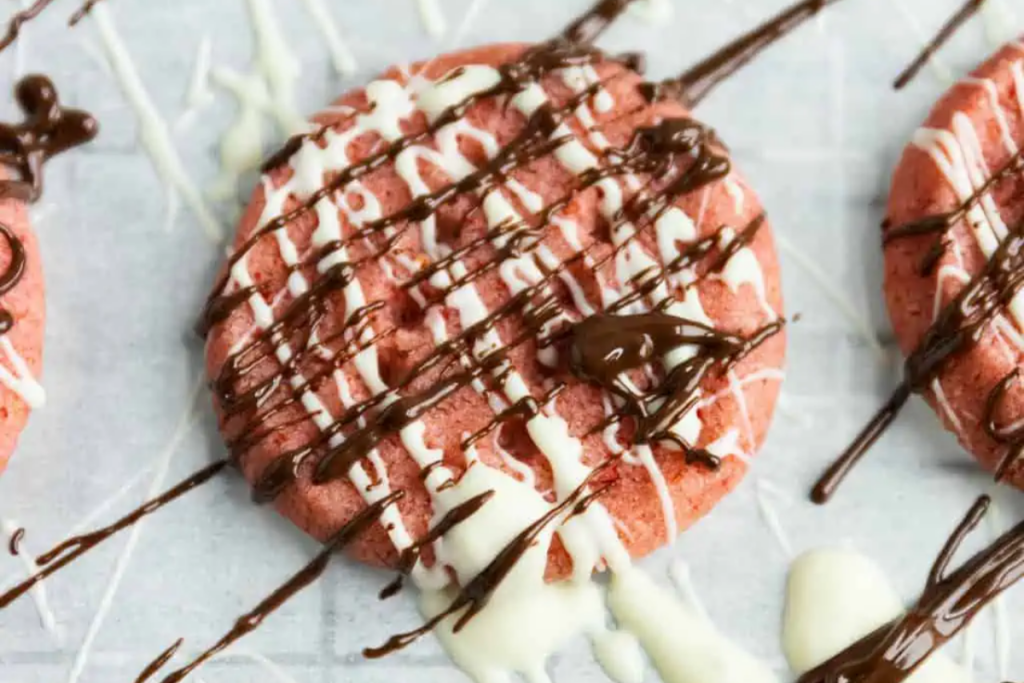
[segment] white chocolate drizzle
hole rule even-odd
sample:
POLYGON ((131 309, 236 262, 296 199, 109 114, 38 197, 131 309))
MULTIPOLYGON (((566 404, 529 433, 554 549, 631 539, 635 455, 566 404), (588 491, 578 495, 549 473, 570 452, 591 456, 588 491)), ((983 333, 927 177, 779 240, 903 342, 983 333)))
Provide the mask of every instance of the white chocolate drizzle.
POLYGON ((211 239, 218 240, 224 236, 222 227, 186 170, 173 142, 168 125, 159 112, 148 93, 131 56, 123 42, 107 6, 101 3, 90 13, 98 29, 105 55, 123 94, 135 113, 139 128, 138 133, 140 143, 149 156, 155 171, 164 184, 170 207, 175 204, 179 194, 211 239))

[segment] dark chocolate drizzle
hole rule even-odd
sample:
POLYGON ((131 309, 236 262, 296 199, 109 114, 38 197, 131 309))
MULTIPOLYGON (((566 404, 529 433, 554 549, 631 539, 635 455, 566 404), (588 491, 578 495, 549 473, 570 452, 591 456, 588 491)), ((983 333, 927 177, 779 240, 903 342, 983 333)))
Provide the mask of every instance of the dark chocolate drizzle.
MULTIPOLYGON (((350 468, 379 443, 475 380, 486 378, 502 364, 510 350, 533 339, 560 311, 548 289, 554 277, 588 256, 589 248, 569 259, 452 340, 440 345, 388 391, 351 407, 311 443, 278 457, 255 485, 257 500, 270 500, 293 481, 300 465, 346 428, 388 402, 367 425, 348 435, 341 445, 326 448, 316 468, 315 481, 319 483, 345 476, 350 468), (424 373, 446 367, 465 354, 473 342, 508 316, 524 314, 527 328, 523 335, 416 395, 402 396, 402 391, 424 373)), ((371 341, 346 346, 322 370, 304 378, 291 397, 274 403, 266 400, 275 390, 285 385, 304 356, 297 355, 280 372, 239 394, 232 388, 263 360, 273 358, 280 343, 308 339, 327 297, 351 282, 356 265, 339 265, 316 280, 308 292, 291 303, 266 333, 228 359, 214 383, 222 408, 229 417, 257 409, 231 443, 237 457, 274 431, 261 428, 271 416, 297 401, 301 392, 318 387, 335 369, 375 342, 371 341)), ((635 196, 612 228, 634 219, 646 230, 674 200, 725 176, 730 168, 728 158, 718 149, 709 130, 689 119, 666 119, 655 126, 638 130, 628 147, 608 152, 609 166, 581 175, 576 193, 589 188, 603 178, 632 173, 667 174, 684 159, 690 163, 659 193, 635 196)), ((541 108, 528 122, 523 132, 486 166, 458 182, 415 200, 409 207, 367 225, 345 241, 397 226, 405 219, 424 220, 442 204, 470 190, 486 188, 526 160, 549 154, 564 141, 550 135, 584 96, 559 109, 541 108)), ((500 234, 514 236, 491 262, 431 297, 438 302, 457 288, 491 270, 533 236, 534 230, 525 223, 499 226, 500 234)), ((708 237, 660 274, 652 273, 646 283, 637 283, 637 296, 645 296, 659 279, 694 263, 711 252, 716 240, 708 237)), ((491 234, 426 269, 426 278, 455 258, 489 243, 491 234)), ((212 296, 205 318, 210 320, 232 306, 219 304, 235 292, 212 296)), ((760 218, 722 253, 727 257, 754 235, 764 218, 760 218)), ((542 210, 537 224, 546 225, 552 214, 573 199, 571 195, 542 210)), ((627 245, 623 244, 594 267, 599 267, 627 245)), ((376 338, 390 335, 394 329, 377 333, 376 338)), ((707 272, 720 268, 724 261, 717 261, 707 272)))
MULTIPOLYGON (((3 35, 0 39, 0 53, 12 45, 19 37, 24 25, 37 17, 52 4, 53 0, 36 0, 30 6, 12 15, 8 22, 3 35)), ((86 0, 71 17, 68 23, 72 27, 78 24, 101 0, 86 0)))
POLYGON ((776 15, 761 25, 746 33, 696 64, 678 77, 649 85, 647 91, 649 99, 658 99, 664 97, 679 99, 688 106, 694 106, 703 100, 711 91, 754 59, 766 49, 789 34, 823 9, 840 0, 803 0, 776 15))
POLYGON ((429 546, 484 507, 485 504, 493 498, 494 491, 485 491, 452 508, 428 533, 400 553, 398 564, 399 573, 395 580, 382 590, 379 597, 383 600, 391 597, 400 591, 404 582, 404 577, 410 574, 420 560, 423 548, 429 546))
POLYGON ((970 623, 985 606, 1024 577, 1024 521, 1000 536, 993 544, 973 556, 954 571, 949 572, 949 566, 964 540, 978 526, 992 502, 986 495, 977 501, 946 543, 933 565, 921 597, 906 615, 880 628, 798 679, 798 683, 901 683, 916 671, 929 657, 970 623))
POLYGON ((569 24, 562 32, 561 38, 568 43, 578 45, 590 45, 636 0, 601 0, 591 10, 569 24))
POLYGON ((211 480, 229 464, 227 460, 214 463, 188 477, 158 497, 151 500, 108 526, 65 540, 35 559, 40 569, 24 581, 0 595, 0 610, 4 609, 21 597, 36 585, 73 562, 117 534, 211 480))
POLYGON ((986 0, 967 0, 942 27, 935 37, 928 43, 910 65, 903 70, 893 83, 893 88, 899 90, 905 87, 921 70, 928 62, 981 8, 986 0))
POLYGON ((622 400, 624 407, 620 415, 636 420, 635 442, 640 444, 667 441, 677 445, 686 453, 687 460, 717 467, 720 461, 717 456, 688 444, 672 431, 672 427, 697 404, 701 381, 714 369, 724 372, 782 329, 782 321, 769 324, 748 338, 719 331, 700 323, 658 312, 631 316, 599 315, 584 320, 573 329, 569 363, 574 375, 585 381, 597 384, 622 400), (683 346, 695 348, 694 356, 675 367, 660 386, 650 391, 639 393, 623 378, 628 371, 636 370, 683 346))
POLYGON ((512 539, 483 570, 461 588, 449 607, 437 614, 417 629, 393 636, 382 646, 363 649, 363 655, 370 659, 381 658, 404 648, 430 632, 444 620, 461 612, 452 628, 457 634, 478 614, 485 608, 491 596, 517 563, 548 526, 568 512, 570 516, 584 513, 588 506, 610 488, 611 484, 605 484, 591 492, 589 487, 599 475, 611 466, 614 460, 610 459, 593 469, 581 485, 562 501, 512 539))
POLYGON ((8 546, 9 554, 13 556, 18 556, 20 552, 20 544, 26 534, 26 530, 23 528, 18 528, 11 534, 8 546))
MULTIPOLYGON (((0 200, 8 198, 29 202, 37 201, 43 190, 43 166, 48 159, 91 140, 98 131, 97 122, 88 114, 78 110, 62 108, 54 84, 44 75, 30 75, 20 80, 15 89, 15 96, 25 115, 25 122, 18 124, 0 124, 0 167, 8 168, 17 176, 12 179, 0 179, 0 200)), ((0 296, 7 294, 16 287, 24 275, 26 266, 26 254, 24 245, 11 226, 0 222, 0 232, 9 252, 8 263, 4 272, 0 274, 0 296)), ((0 306, 0 336, 7 334, 14 327, 14 319, 10 311, 0 306)), ((23 12, 16 15, 11 25, 17 36, 18 16, 30 17, 23 12)))
POLYGON ((1011 472, 1024 458, 1024 426, 1011 429, 1000 427, 996 416, 999 407, 1009 387, 1019 379, 1019 368, 1011 372, 993 388, 988 397, 983 422, 985 430, 989 437, 1006 448, 1006 453, 995 469, 996 482, 1008 479, 1011 472))
POLYGON ((95 6, 99 4, 102 0, 86 0, 71 16, 68 22, 69 26, 75 26, 89 14, 95 6))
MULTIPOLYGON (((397 491, 364 508, 342 527, 314 558, 314 559, 266 597, 252 610, 240 617, 231 629, 216 643, 195 658, 187 665, 172 672, 162 679, 160 683, 176 683, 183 680, 210 659, 259 627, 265 619, 296 595, 320 578, 327 568, 333 556, 378 521, 386 509, 400 500, 404 494, 397 491)), ((139 677, 135 683, 142 683, 157 672, 161 666, 151 666, 147 675, 139 677)), ((157 659, 162 666, 170 657, 161 656, 163 660, 157 659)), ((172 657, 177 647, 173 646, 169 651, 172 657)))
POLYGON ((937 235, 937 240, 928 248, 920 265, 920 274, 930 275, 945 253, 948 241, 947 233, 955 225, 966 218, 967 214, 986 196, 1003 182, 1017 176, 1021 172, 1024 159, 1024 150, 1016 153, 987 179, 984 183, 954 209, 944 213, 929 216, 898 226, 891 226, 887 220, 883 225, 883 245, 887 246, 895 241, 929 235, 937 235))
POLYGON ((35 18, 51 4, 54 0, 36 0, 30 6, 14 14, 8 21, 4 34, 0 39, 0 53, 16 41, 20 34, 23 25, 35 18))
MULTIPOLYGON (((1024 284, 1024 224, 1018 224, 999 246, 982 269, 940 313, 915 350, 905 361, 903 380, 883 407, 872 419, 835 463, 830 466, 812 489, 811 499, 820 504, 828 501, 848 474, 897 417, 913 392, 925 391, 930 383, 942 370, 949 359, 972 348, 1024 284)), ((1014 456, 999 467, 999 477, 1005 476, 1018 457, 1014 456)), ((996 389, 997 395, 989 402, 992 406, 1006 387, 1001 383, 996 389)), ((1013 441, 1010 447, 1011 454, 1015 449, 1013 441)))
POLYGON ((42 75, 30 75, 21 79, 15 89, 15 96, 25 115, 24 123, 17 124, 0 124, 0 164, 15 170, 19 178, 0 181, 0 198, 10 197, 34 203, 40 197, 43 187, 42 169, 47 160, 68 150, 91 141, 98 132, 98 124, 92 116, 84 111, 62 107, 57 90, 50 79, 42 75))

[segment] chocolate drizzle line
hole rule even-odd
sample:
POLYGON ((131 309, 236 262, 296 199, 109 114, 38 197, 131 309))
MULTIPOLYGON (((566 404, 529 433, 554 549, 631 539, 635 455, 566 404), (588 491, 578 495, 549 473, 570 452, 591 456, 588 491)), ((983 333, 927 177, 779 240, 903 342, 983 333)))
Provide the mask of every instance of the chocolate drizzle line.
POLYGON ((924 48, 914 60, 896 79, 893 84, 894 89, 899 90, 905 87, 920 71, 925 65, 955 34, 962 27, 980 10, 986 0, 967 0, 958 10, 942 27, 938 33, 924 48))
POLYGON ((1002 535, 991 545, 970 558, 954 571, 948 572, 949 565, 965 539, 978 525, 989 509, 992 500, 985 496, 977 501, 946 543, 933 565, 921 597, 906 615, 878 629, 842 652, 800 677, 797 683, 899 683, 905 680, 942 646, 968 625, 987 604, 1024 577, 1024 521, 1002 535))
POLYGON ((601 0, 591 10, 569 24, 563 31, 561 35, 562 40, 574 45, 590 45, 619 17, 634 0, 601 0))
MULTIPOLYGON (((366 507, 345 524, 323 548, 314 559, 259 603, 255 608, 238 619, 232 629, 216 643, 185 666, 165 676, 160 683, 176 683, 183 680, 202 665, 237 641, 258 628, 264 620, 296 595, 321 577, 336 552, 352 542, 361 534, 379 520, 384 511, 403 497, 403 492, 397 491, 366 507)), ((147 668, 148 675, 140 676, 135 683, 142 683, 154 674, 160 667, 147 668)), ((168 652, 172 655, 176 647, 172 647, 168 652)), ((162 664, 167 661, 168 657, 158 661, 162 664)))
POLYGON ((382 646, 364 649, 363 654, 370 659, 381 658, 406 647, 431 631, 445 619, 461 612, 453 627, 453 632, 458 633, 486 606, 492 594, 547 527, 568 511, 571 515, 582 514, 593 501, 607 491, 611 484, 606 484, 590 493, 588 489, 596 477, 610 467, 615 459, 610 459, 593 469, 581 485, 562 501, 512 539, 495 557, 492 561, 461 589, 449 607, 437 614, 420 627, 411 631, 393 636, 382 646))
MULTIPOLYGON (((37 17, 52 4, 53 0, 35 0, 32 5, 14 14, 8 21, 4 34, 0 39, 0 51, 1 53, 19 38, 23 25, 37 17)), ((101 0, 86 0, 71 17, 68 23, 72 27, 78 24, 101 0)))
POLYGON ((99 4, 102 0, 86 0, 73 15, 69 18, 69 26, 75 26, 90 13, 95 6, 99 4))
POLYGON ((688 106, 694 106, 703 100, 712 90, 730 77, 772 45, 789 34, 823 9, 840 0, 803 0, 788 8, 699 62, 678 77, 655 84, 646 91, 650 100, 668 97, 680 99, 688 106))
POLYGON ((11 167, 20 177, 14 180, 0 181, 0 198, 11 197, 31 202, 38 200, 42 191, 42 167, 47 160, 63 152, 91 141, 98 132, 98 124, 92 116, 84 111, 62 107, 57 90, 50 79, 42 75, 29 75, 20 80, 15 89, 15 96, 25 115, 24 123, 17 124, 0 124, 0 165, 11 167))
POLYGON ((224 460, 215 463, 193 474, 161 495, 149 501, 110 525, 94 531, 67 539, 37 558, 36 563, 41 569, 24 581, 0 595, 0 611, 7 607, 39 583, 120 532, 159 510, 212 479, 227 466, 228 461, 224 460))
POLYGON ((159 655, 148 665, 136 679, 135 683, 143 683, 148 680, 167 664, 175 655, 184 643, 184 638, 179 638, 178 640, 159 655))
MULTIPOLYGON (((940 372, 950 358, 971 348, 1024 284, 1024 224, 1018 224, 1002 242, 982 269, 940 313, 915 350, 905 361, 903 380, 886 403, 861 432, 837 461, 830 466, 812 489, 811 499, 821 505, 829 500, 850 471, 899 414, 912 393, 926 390, 928 385, 940 372)), ((1005 388, 1001 383, 996 389, 997 399, 1005 388)), ((999 469, 1004 474, 1009 470, 1008 465, 999 469)))
MULTIPOLYGON (((15 234, 12 228, 0 221, 0 234, 6 243, 10 253, 7 267, 0 275, 0 297, 8 293, 17 286, 24 274, 26 265, 26 255, 24 247, 21 241, 15 234)), ((0 304, 0 336, 7 334, 13 328, 14 322, 13 315, 0 304)))
POLYGON ((479 511, 494 495, 494 491, 487 491, 472 497, 453 508, 425 535, 400 553, 398 565, 399 574, 396 579, 382 590, 379 597, 383 600, 393 596, 401 590, 404 582, 404 577, 410 574, 419 561, 422 549, 440 539, 452 529, 479 511))
POLYGON ((18 528, 10 537, 8 546, 9 554, 13 556, 18 556, 20 551, 20 544, 26 534, 26 530, 23 528, 18 528))
POLYGON ((32 5, 14 14, 8 21, 6 30, 4 34, 0 39, 0 53, 11 45, 19 37, 22 26, 29 21, 35 18, 53 2, 53 0, 35 0, 32 5))
POLYGON ((927 235, 937 235, 938 239, 928 250, 920 265, 921 275, 930 275, 945 252, 947 245, 946 233, 958 222, 964 219, 971 210, 1000 183, 1020 173, 1024 159, 1024 149, 1016 153, 967 198, 951 211, 919 219, 900 226, 890 226, 887 222, 883 224, 883 246, 887 246, 895 241, 927 235))
POLYGON ((1000 427, 996 418, 996 414, 1003 398, 1010 385, 1018 380, 1020 374, 1019 369, 1015 369, 996 385, 989 395, 983 420, 986 433, 996 442, 1006 447, 1006 454, 996 468, 995 477, 998 482, 1006 479, 1015 465, 1024 459, 1024 426, 1009 430, 1000 427))

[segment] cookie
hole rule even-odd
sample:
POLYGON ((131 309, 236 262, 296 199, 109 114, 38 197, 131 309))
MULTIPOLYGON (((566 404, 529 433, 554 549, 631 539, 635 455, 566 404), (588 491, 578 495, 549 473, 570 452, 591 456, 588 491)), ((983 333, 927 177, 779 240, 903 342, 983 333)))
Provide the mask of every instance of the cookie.
POLYGON ((904 152, 893 180, 884 232, 885 250, 885 297, 899 344, 918 369, 915 383, 950 431, 989 471, 1004 467, 1001 476, 1024 488, 1024 465, 1011 458, 1021 440, 1015 429, 1024 411, 1024 396, 1015 375, 1023 357, 1024 304, 1013 280, 1020 271, 1011 239, 1021 231, 1024 214, 1024 177, 1021 173, 1019 148, 1024 142, 1024 48, 1017 42, 1004 47, 970 76, 957 84, 940 100, 904 152))
MULTIPOLYGON (((41 406, 45 400, 45 395, 37 380, 42 370, 42 355, 45 319, 44 286, 40 257, 36 238, 30 224, 25 203, 17 198, 0 199, 0 291, 0 329, 5 330, 0 338, 0 473, 4 469, 27 422, 31 409, 41 406)), ((0 185, 10 176, 0 169, 0 185)))
MULTIPOLYGON (((438 452, 456 479, 472 467, 493 468, 555 500, 567 496, 560 468, 604 466, 593 484, 631 555, 650 553, 697 520, 737 485, 766 436, 780 384, 785 345, 778 263, 764 209, 715 136, 676 101, 658 100, 628 64, 588 49, 558 51, 519 45, 492 45, 441 56, 411 69, 394 69, 364 88, 346 95, 314 119, 319 131, 293 140, 269 165, 238 228, 233 251, 203 315, 208 371, 224 438, 241 470, 263 498, 312 536, 325 541, 369 501, 402 489, 399 511, 349 547, 353 556, 374 565, 396 566, 399 548, 424 537, 435 523, 429 454, 438 452), (612 349, 624 363, 618 374, 593 361, 599 349, 612 349)), ((566 576, 570 557, 556 541, 550 554, 549 577, 566 576)))

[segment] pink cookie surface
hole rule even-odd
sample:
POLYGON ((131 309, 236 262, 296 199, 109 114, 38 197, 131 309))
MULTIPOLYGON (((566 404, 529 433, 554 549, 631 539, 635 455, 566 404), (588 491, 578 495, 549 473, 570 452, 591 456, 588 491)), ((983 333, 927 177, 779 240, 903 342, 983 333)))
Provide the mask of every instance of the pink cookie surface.
MULTIPOLYGON (((886 223, 893 227, 958 210, 986 181, 1012 161, 1019 146, 1024 145, 1024 95, 1015 76, 1024 64, 1024 50, 1017 43, 1002 49, 967 78, 951 88, 933 109, 925 123, 905 151, 893 179, 886 223)), ((994 246, 1024 218, 1024 175, 1011 173, 989 190, 975 209, 954 222, 946 235, 948 244, 936 268, 924 275, 920 264, 938 238, 933 234, 893 240, 885 248, 885 297, 901 350, 908 354, 915 350, 943 307, 948 306, 988 261, 982 240, 994 246)), ((1023 347, 1020 338, 1023 322, 1005 309, 994 325, 988 325, 977 344, 949 359, 924 394, 944 423, 987 470, 994 470, 1006 455, 1006 446, 991 439, 984 426, 988 400, 997 384, 1021 365, 1023 347)), ((1000 426, 1010 427, 1024 416, 1024 394, 1018 384, 1010 388, 994 414, 1000 426)), ((1017 465, 1007 479, 1024 488, 1024 465, 1017 465)))
MULTIPOLYGON (((44 282, 36 237, 30 225, 26 207, 23 202, 12 199, 0 199, 0 223, 8 227, 24 247, 25 255, 24 273, 15 288, 0 297, 0 307, 9 312, 13 319, 13 326, 6 336, 6 340, 13 348, 16 358, 4 349, 0 349, 0 363, 6 371, 17 377, 21 375, 17 359, 23 360, 33 378, 38 378, 42 368, 42 355, 45 319, 44 282)), ((18 392, 12 389, 8 382, 0 382, 0 473, 4 469, 14 450, 19 436, 26 424, 30 413, 30 407, 18 392)), ((0 239, 0 273, 7 272, 13 252, 6 240, 0 239)), ((6 177, 0 169, 0 178, 6 177)))
MULTIPOLYGON (((717 470, 685 462, 679 451, 656 445, 652 452, 680 531, 694 523, 737 485, 766 436, 781 380, 786 338, 780 332, 745 358, 726 376, 709 376, 702 385, 700 446, 733 444, 717 470)), ((424 314, 398 284, 408 274, 402 265, 430 261, 419 230, 406 230, 384 258, 360 262, 357 277, 367 301, 384 303, 372 316, 373 330, 398 329, 376 344, 382 378, 390 384, 424 357, 436 346, 424 314)), ((731 287, 724 277, 704 277, 694 286, 704 310, 718 329, 750 335, 782 311, 779 270, 770 227, 765 223, 747 247, 763 279, 763 297, 750 282, 731 287)), ((551 406, 583 445, 585 462, 593 467, 612 455, 602 433, 593 430, 605 417, 602 391, 570 376, 563 356, 553 371, 538 361, 537 345, 530 341, 511 352, 512 363, 537 397, 558 381, 567 385, 551 406)), ((668 542, 664 500, 650 470, 637 462, 618 461, 600 477, 614 485, 601 497, 630 553, 639 557, 668 542)), ((312 536, 325 541, 365 504, 362 493, 346 478, 315 485, 306 466, 273 503, 279 511, 312 536)), ((689 117, 689 112, 676 102, 648 103, 639 92, 640 77, 614 62, 602 62, 594 67, 615 104, 611 108, 591 107, 598 127, 613 146, 626 146, 637 129, 668 117, 689 117)), ((495 414, 486 397, 466 386, 423 416, 425 443, 444 452, 445 463, 457 474, 467 467, 461 441, 491 421, 495 414)), ((761 203, 737 171, 680 199, 677 204, 693 221, 701 238, 729 225, 738 232, 762 214, 761 203)), ((396 434, 380 442, 374 467, 385 466, 387 487, 407 492, 399 504, 403 522, 414 539, 426 534, 434 513, 420 471, 396 434)), ((240 467, 249 481, 256 481, 274 459, 317 438, 317 429, 296 404, 275 413, 276 428, 240 454, 240 467)), ((532 469, 537 489, 551 496, 552 470, 520 422, 510 421, 496 435, 476 444, 481 461, 518 478, 509 456, 532 469)), ((263 237, 245 258, 244 268, 277 313, 293 298, 286 289, 289 271, 277 239, 263 237)), ((218 377, 231 353, 262 333, 251 305, 242 305, 214 327, 206 345, 209 377, 218 377)), ((488 230, 477 198, 470 194, 438 210, 438 239, 454 249, 480 239, 488 230)), ((371 195, 385 217, 410 203, 410 188, 390 160, 362 179, 363 197, 348 193, 349 210, 358 211, 371 195)), ((563 213, 576 223, 582 243, 593 244, 595 263, 612 252, 607 221, 600 216, 601 192, 593 187, 576 194, 563 213)), ((571 190, 577 178, 549 155, 510 172, 511 177, 550 204, 571 190)), ((470 107, 465 120, 506 144, 522 131, 527 119, 504 99, 487 99, 470 107)), ((433 80, 467 65, 498 65, 518 58, 524 45, 495 45, 449 54, 430 61, 421 75, 433 80)), ((348 548, 357 559, 376 565, 394 565, 397 553, 380 524, 348 548)), ((369 112, 366 91, 359 90, 343 96, 330 111, 316 116, 316 122, 343 132, 352 126, 354 114, 369 112)), ((511 299, 510 291, 496 267, 476 279, 476 288, 490 311, 511 299)), ((239 225, 235 245, 241 247, 266 217, 267 193, 261 184, 239 225)), ((308 256, 319 219, 309 214, 287 226, 287 234, 300 255, 308 256)), ((349 308, 342 294, 337 294, 322 321, 321 340, 342 327, 349 308)), ((346 150, 350 162, 357 162, 384 148, 377 134, 356 137, 346 150)), ((581 264, 571 272, 595 306, 601 300, 595 273, 581 264)), ((544 229, 544 244, 562 260, 574 253, 560 232, 551 224, 544 229)), ((560 75, 548 75, 542 84, 553 101, 564 103, 573 95, 560 75)), ((358 402, 371 394, 350 362, 343 366, 347 389, 358 402)), ((452 182, 443 170, 420 158, 420 171, 432 190, 452 182)), ((345 412, 336 386, 331 382, 316 393, 334 417, 345 412)), ((223 435, 231 443, 252 413, 226 417, 220 405, 223 435)), ((566 576, 572 561, 557 545, 552 548, 549 576, 566 576)), ((487 163, 482 146, 468 137, 461 142, 462 153, 478 167, 487 163)), ((267 187, 278 188, 292 177, 293 169, 284 165, 263 178, 267 187)), ((428 125, 423 113, 412 113, 402 121, 402 134, 420 132, 428 125)), ((637 239, 649 256, 660 261, 659 246, 650 230, 637 239)), ((440 303, 434 312, 452 329, 459 329, 458 313, 440 303)), ((471 272, 494 256, 493 248, 463 258, 471 272)), ((514 338, 523 321, 510 319, 496 327, 503 340, 514 338)), ((554 281, 566 310, 578 314, 564 284, 554 281)), ((599 269, 606 283, 619 288, 612 261, 599 269)), ((373 252, 357 240, 348 253, 353 262, 373 252)), ((254 370, 250 383, 279 371, 268 359, 266 371, 254 370)), ((336 212, 345 235, 355 231, 346 213, 336 212)), ((585 140, 580 121, 570 118, 574 133, 585 140)), ((383 78, 404 81, 403 73, 393 69, 383 78)), ((413 382, 411 391, 423 391, 424 382, 413 382)), ((293 196, 285 207, 298 205, 293 196)))

